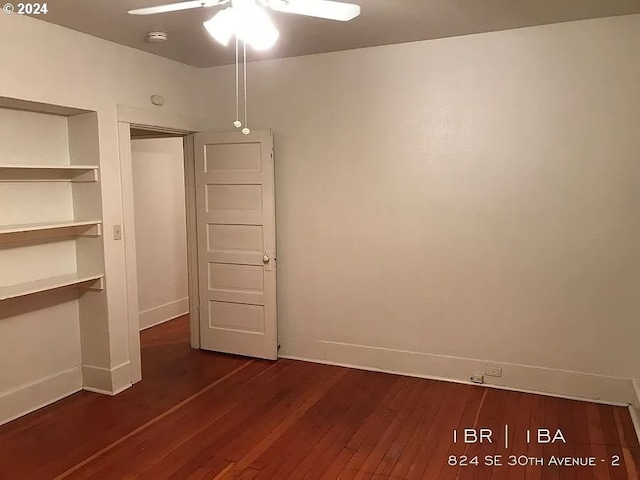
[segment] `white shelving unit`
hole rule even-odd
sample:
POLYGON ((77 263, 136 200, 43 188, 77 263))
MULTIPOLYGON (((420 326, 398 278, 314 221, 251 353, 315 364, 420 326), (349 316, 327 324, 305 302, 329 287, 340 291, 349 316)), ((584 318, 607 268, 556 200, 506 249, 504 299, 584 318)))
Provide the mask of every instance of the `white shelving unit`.
POLYGON ((48 222, 27 224, 9 225, 0 225, 0 236, 23 233, 24 234, 39 232, 83 229, 82 233, 78 233, 79 236, 96 236, 101 234, 101 229, 102 221, 98 220, 90 220, 88 221, 70 221, 48 222))
POLYGON ((0 273, 0 301, 19 298, 24 290, 29 295, 63 287, 83 284, 85 278, 95 279, 103 275, 104 268, 97 114, 93 112, 15 101, 10 102, 4 111, 0 100, 0 120, 6 130, 0 131, 0 206, 0 263, 6 270, 0 273), (68 276, 70 270, 92 273, 68 276), (11 271, 15 271, 16 282, 11 282, 11 271))
POLYGON ((75 273, 74 274, 62 275, 54 277, 42 279, 15 285, 0 287, 0 301, 12 299, 73 286, 83 287, 92 290, 101 290, 104 288, 103 283, 104 275, 86 275, 75 273))
POLYGON ((0 417, 9 418, 53 400, 69 389, 70 377, 75 389, 85 387, 109 389, 89 374, 86 379, 84 372, 92 368, 101 372, 109 367, 109 322, 105 286, 104 247, 98 116, 96 112, 0 97, 0 325, 3 333, 0 337, 0 349, 11 364, 0 365, 0 377, 11 379, 0 386, 0 417))
POLYGON ((89 171, 96 171, 100 168, 96 166, 80 165, 22 165, 2 164, 0 167, 1 170, 44 170, 42 171, 50 170, 79 171, 86 172, 89 171))
POLYGON ((97 166, 77 165, 30 165, 0 164, 0 181, 18 182, 47 181, 94 182, 98 181, 98 173, 99 169, 97 166))

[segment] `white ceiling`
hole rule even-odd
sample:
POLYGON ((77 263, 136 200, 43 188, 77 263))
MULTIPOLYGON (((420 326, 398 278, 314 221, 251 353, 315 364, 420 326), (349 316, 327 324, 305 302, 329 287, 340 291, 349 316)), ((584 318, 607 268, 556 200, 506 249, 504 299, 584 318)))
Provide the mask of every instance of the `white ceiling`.
MULTIPOLYGON (((362 15, 349 23, 330 21, 272 12, 271 16, 281 33, 278 44, 268 52, 250 54, 250 59, 287 57, 381 45, 455 36, 600 17, 640 13, 640 0, 352 0, 362 6, 362 15)), ((202 24, 216 12, 219 8, 199 9, 150 16, 133 16, 126 13, 129 9, 171 3, 179 0, 54 0, 49 2, 49 14, 37 18, 195 66, 206 67, 234 62, 234 49, 222 47, 209 38, 202 24), (145 41, 145 33, 158 30, 168 32, 169 40, 163 44, 150 44, 145 41)))

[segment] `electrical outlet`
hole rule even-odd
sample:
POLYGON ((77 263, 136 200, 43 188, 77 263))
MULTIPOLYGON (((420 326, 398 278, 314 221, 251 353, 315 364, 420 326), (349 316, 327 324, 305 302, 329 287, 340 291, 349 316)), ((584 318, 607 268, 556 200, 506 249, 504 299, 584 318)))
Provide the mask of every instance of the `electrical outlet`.
POLYGON ((114 225, 113 230, 113 239, 116 240, 121 240, 122 238, 122 229, 121 225, 114 225))
POLYGON ((485 374, 486 376, 497 377, 501 377, 502 375, 502 369, 501 367, 491 366, 485 366, 485 374))
POLYGON ((482 374, 475 374, 469 378, 474 383, 482 384, 484 383, 484 379, 482 374))

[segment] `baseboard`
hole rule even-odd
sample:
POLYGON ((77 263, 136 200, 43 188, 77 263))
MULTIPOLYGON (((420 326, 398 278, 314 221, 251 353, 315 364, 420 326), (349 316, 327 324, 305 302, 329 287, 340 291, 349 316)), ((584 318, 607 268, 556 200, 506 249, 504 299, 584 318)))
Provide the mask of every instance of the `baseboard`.
POLYGON ((280 337, 280 357, 309 361, 439 380, 469 383, 470 376, 475 373, 483 373, 486 364, 502 368, 502 377, 498 378, 485 376, 485 386, 556 396, 573 399, 593 401, 615 405, 627 406, 635 403, 636 397, 632 380, 570 371, 438 355, 326 341, 318 341, 287 337, 280 337))
POLYGON ((633 404, 629 406, 630 415, 639 441, 640 443, 640 380, 635 379, 633 382, 635 389, 636 396, 636 400, 633 404))
POLYGON ((186 314, 189 312, 189 299, 188 297, 171 302, 140 312, 139 319, 140 330, 147 329, 186 314))
POLYGON ((634 403, 633 401, 632 406, 634 406, 639 409, 640 409, 640 380, 638 379, 637 379, 632 380, 632 381, 634 388, 636 397, 634 403))
POLYGON ((639 443, 640 441, 640 408, 629 405, 629 411, 634 427, 639 443))
POLYGON ((5 392, 0 392, 0 425, 32 412, 81 390, 82 384, 81 368, 79 366, 73 368, 5 392))
POLYGON ((116 367, 110 369, 94 366, 82 365, 82 389, 89 391, 114 396, 131 386, 131 380, 129 368, 131 363, 127 362, 116 367))

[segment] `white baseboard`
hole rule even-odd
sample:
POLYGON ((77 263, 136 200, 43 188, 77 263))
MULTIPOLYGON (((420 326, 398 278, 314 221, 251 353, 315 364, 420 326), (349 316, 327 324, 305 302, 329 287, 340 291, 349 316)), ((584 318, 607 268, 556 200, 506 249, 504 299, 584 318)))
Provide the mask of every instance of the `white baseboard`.
POLYGON ((280 357, 309 361, 439 380, 470 383, 470 377, 475 373, 483 374, 485 365, 502 367, 502 377, 498 378, 485 376, 485 386, 556 396, 573 399, 593 401, 615 405, 627 406, 635 403, 637 399, 632 380, 570 371, 438 355, 326 341, 319 341, 285 337, 280 337, 280 357))
POLYGON ((630 413, 638 440, 640 441, 640 380, 635 379, 633 382, 636 394, 636 400, 633 404, 629 406, 630 413))
POLYGON ((79 366, 22 386, 0 393, 0 425, 32 412, 38 409, 55 402, 82 389, 82 380, 81 369, 79 366))
POLYGON ((140 312, 139 319, 140 331, 160 324, 186 314, 189 312, 189 299, 188 297, 171 302, 140 312))
POLYGON ((110 369, 94 366, 82 365, 82 389, 93 392, 109 395, 116 395, 131 386, 130 363, 127 362, 116 367, 110 369))
POLYGON ((640 442, 640 408, 636 407, 630 405, 629 408, 630 415, 632 420, 637 437, 640 442))

